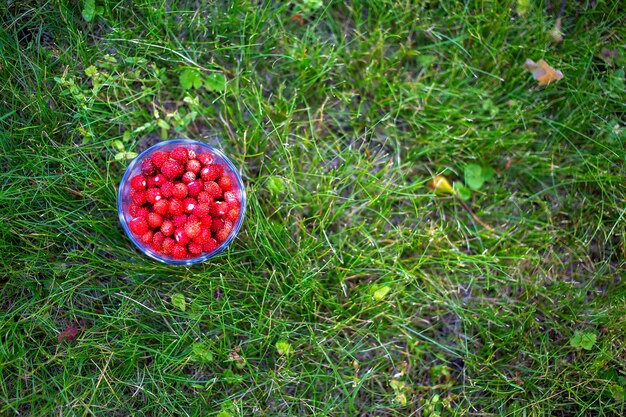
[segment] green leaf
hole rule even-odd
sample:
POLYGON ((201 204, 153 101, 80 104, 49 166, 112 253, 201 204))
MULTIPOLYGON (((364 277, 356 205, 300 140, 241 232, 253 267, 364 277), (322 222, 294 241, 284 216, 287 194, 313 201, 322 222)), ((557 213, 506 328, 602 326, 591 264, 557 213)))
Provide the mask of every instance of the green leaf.
POLYGON ((84 0, 83 3, 82 15, 85 20, 85 21, 90 22, 95 18, 96 12, 95 0, 84 0))
POLYGON ((597 335, 593 332, 589 332, 575 331, 573 337, 569 340, 572 347, 585 349, 586 350, 591 350, 595 344, 597 339, 597 335))
POLYGON ((466 201, 470 199, 471 197, 471 190, 461 183, 461 182, 458 181, 453 183, 455 184, 453 185, 454 189, 461 200, 466 201))
POLYGON ((530 9, 530 0, 517 0, 517 13, 521 16, 525 16, 523 15, 527 14, 530 9))
POLYGON ((476 164, 469 164, 465 166, 464 175, 465 173, 465 183, 470 189, 475 190, 479 190, 485 182, 482 172, 482 167, 476 164))
POLYGON ((485 182, 490 181, 495 175, 495 171, 492 167, 488 166, 483 166, 482 169, 482 176, 485 182))
POLYGON ((284 181, 281 177, 275 176, 270 176, 267 180, 267 187, 271 194, 276 195, 281 193, 285 191, 286 187, 284 181))
POLYGON ((186 311, 186 306, 187 306, 185 297, 182 293, 177 293, 172 295, 171 300, 173 305, 182 311, 186 311))
POLYGON ((230 412, 226 411, 222 411, 216 416, 219 417, 232 417, 232 414, 230 412))
POLYGON ((276 343, 276 348, 279 355, 289 356, 293 353, 293 349, 291 345, 286 341, 285 340, 281 340, 276 343))
POLYGON ((112 144, 119 152, 123 152, 125 148, 123 142, 119 140, 114 140, 112 143, 112 144))
POLYGON ((225 76, 221 73, 210 73, 206 78, 204 84, 205 88, 209 91, 214 92, 221 92, 225 90, 227 82, 225 76))
POLYGON ((373 295, 374 300, 379 301, 383 300, 386 296, 391 290, 392 289, 388 286, 383 286, 379 287, 374 291, 372 297, 373 295))
POLYGON ((168 130, 170 129, 170 125, 163 119, 158 119, 157 124, 157 125, 163 129, 168 130))
POLYGON ((197 342, 192 345, 192 357, 195 361, 203 363, 209 363, 213 361, 213 355, 206 344, 197 342))
POLYGON ((91 78, 95 77, 98 73, 98 69, 93 65, 92 65, 88 67, 84 70, 84 71, 87 76, 91 78))
POLYGON ((191 68, 187 68, 180 73, 179 80, 181 87, 185 90, 189 90, 193 88, 196 89, 202 86, 202 77, 200 73, 195 69, 191 68))

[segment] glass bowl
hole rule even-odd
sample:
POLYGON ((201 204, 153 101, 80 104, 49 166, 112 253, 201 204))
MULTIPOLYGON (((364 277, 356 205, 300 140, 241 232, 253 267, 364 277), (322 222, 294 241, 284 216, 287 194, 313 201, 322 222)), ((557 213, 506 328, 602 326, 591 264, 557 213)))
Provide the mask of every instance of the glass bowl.
MULTIPOLYGON (((118 211, 119 219, 124 230, 135 246, 146 255, 156 260, 173 265, 189 265, 203 262, 215 256, 224 251, 237 235, 244 221, 246 205, 246 191, 240 173, 228 158, 219 150, 207 144, 197 141, 185 139, 177 139, 161 142, 149 148, 136 157, 130 164, 126 170, 121 181, 118 192, 118 211), (157 251, 152 242, 146 243, 142 240, 143 236, 133 233, 129 224, 134 218, 129 209, 133 202, 131 180, 134 176, 142 175, 146 178, 155 174, 147 175, 142 174, 142 163, 153 156, 157 151, 164 152, 170 152, 178 147, 182 147, 197 154, 208 153, 213 157, 213 164, 221 165, 224 171, 222 176, 229 178, 232 185, 231 191, 240 202, 238 219, 231 221, 232 229, 226 238, 220 241, 214 249, 197 255, 187 254, 186 258, 176 258, 172 255, 157 251)), ((148 211, 152 211, 152 205, 148 202, 139 205, 135 200, 134 210, 138 207, 146 207, 148 211)), ((169 212, 161 217, 169 220, 173 215, 169 212)), ((154 234, 161 230, 148 226, 154 234)), ((180 175, 170 182, 181 182, 180 175)), ((162 196, 158 199, 163 198, 169 200, 175 198, 162 196)), ((175 238, 175 234, 167 237, 175 238)), ((142 217, 146 218, 145 210, 142 217)), ((149 182, 146 188, 151 187, 149 182)), ((199 172, 197 178, 201 179, 199 172)), ((160 173, 158 167, 156 172, 160 173)), ((232 199, 232 194, 228 196, 232 199)))

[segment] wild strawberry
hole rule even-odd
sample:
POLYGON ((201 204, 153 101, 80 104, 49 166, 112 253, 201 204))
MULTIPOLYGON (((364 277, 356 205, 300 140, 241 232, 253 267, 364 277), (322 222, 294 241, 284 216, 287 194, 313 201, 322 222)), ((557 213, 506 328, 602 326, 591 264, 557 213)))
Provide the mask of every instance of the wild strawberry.
POLYGON ((130 184, 133 189, 140 191, 145 189, 147 184, 146 178, 142 175, 136 175, 130 179, 130 184))
POLYGON ((164 216, 168 214, 169 210, 169 201, 164 198, 162 198, 154 203, 153 208, 154 212, 159 214, 160 215, 164 216))
POLYGON ((175 160, 184 165, 187 162, 188 158, 188 152, 186 148, 182 147, 178 147, 171 151, 170 156, 171 159, 175 160))
POLYGON ((192 239, 198 235, 201 231, 201 226, 200 222, 197 221, 191 222, 188 221, 184 226, 184 230, 187 236, 192 239))
POLYGON ((203 166, 207 166, 213 163, 215 161, 214 160, 213 156, 209 153, 202 153, 197 155, 197 159, 203 166))
POLYGON ((170 237, 166 237, 163 241, 162 246, 161 244, 163 253, 168 255, 172 253, 172 248, 176 245, 176 241, 174 239, 170 237))
POLYGON ((163 232, 157 232, 153 234, 152 242, 152 247, 154 251, 160 252, 163 241, 166 237, 161 233, 163 232))
POLYGON ((186 184, 188 184, 196 179, 196 174, 190 171, 188 171, 184 173, 182 177, 182 182, 186 184))
POLYGON ((228 204, 222 201, 215 201, 211 204, 210 208, 210 212, 212 216, 217 217, 223 217, 226 215, 228 208, 228 204))
POLYGON ((211 203, 213 202, 213 198, 205 191, 202 191, 198 194, 197 199, 198 203, 211 203))
POLYGON ((172 218, 173 222, 176 228, 183 228, 186 223, 187 223, 188 217, 187 215, 183 214, 179 215, 177 215, 172 218))
POLYGON ((146 196, 145 191, 139 191, 132 189, 131 188, 130 195, 131 197, 134 202, 139 205, 143 205, 146 201, 146 196))
POLYGON ((191 198, 185 198, 187 199, 183 200, 183 208, 186 213, 191 213, 195 207, 197 203, 197 202, 195 199, 191 198))
POLYGON ((186 245, 190 241, 190 237, 185 232, 184 228, 177 228, 174 233, 174 238, 176 242, 182 245, 186 245))
POLYGON ((229 232, 231 232, 232 231, 234 226, 232 221, 228 220, 224 220, 224 223, 222 229, 226 230, 229 232))
POLYGON ((223 191, 231 191, 233 187, 233 183, 230 177, 224 176, 223 176, 219 178, 218 183, 218 184, 223 191))
POLYGON ((200 255, 202 252, 203 245, 198 243, 192 242, 191 241, 188 245, 188 250, 190 254, 195 255, 200 255))
POLYGON ((222 242, 226 240, 230 234, 230 231, 224 228, 222 228, 216 233, 215 237, 218 242, 222 242))
POLYGON ((218 184, 213 181, 209 181, 204 183, 204 189, 211 197, 215 198, 219 198, 222 194, 222 190, 218 184))
POLYGON ((227 213, 226 216, 227 219, 232 221, 234 222, 238 220, 240 215, 240 209, 238 208, 230 208, 227 213))
POLYGON ((202 225, 208 228, 210 228, 212 223, 212 217, 210 216, 207 216, 200 218, 202 225))
POLYGON ((197 156, 196 152, 192 149, 188 149, 188 159, 196 159, 197 157, 197 156))
POLYGON ((156 187, 155 181, 153 176, 149 176, 147 177, 146 178, 146 188, 152 188, 156 187))
POLYGON ((161 167, 161 173, 170 179, 173 179, 182 175, 184 170, 182 165, 176 161, 172 159, 167 159, 169 160, 165 161, 161 167))
POLYGON ((194 207, 193 214, 200 219, 209 215, 210 209, 210 207, 208 203, 199 203, 194 207))
POLYGON ((220 230, 221 230, 224 224, 224 221, 218 218, 213 218, 212 221, 212 225, 211 223, 210 229, 212 233, 216 233, 220 230))
POLYGON ((152 243, 153 233, 153 232, 149 230, 141 236, 140 239, 143 243, 147 245, 152 243))
POLYGON ((160 189, 156 188, 150 188, 145 192, 146 194, 146 200, 152 204, 153 204, 162 199, 162 194, 160 189))
POLYGON ((163 222, 163 217, 159 214, 155 212, 151 213, 149 213, 146 219, 149 226, 154 229, 160 227, 163 222))
POLYGON ((161 233, 165 236, 171 236, 174 234, 175 228, 174 222, 170 220, 164 220, 160 227, 160 229, 161 233))
POLYGON ((178 244, 176 244, 172 247, 171 252, 172 256, 176 259, 182 259, 186 258, 187 254, 187 250, 184 245, 178 244))
POLYGON ((175 197, 181 200, 185 198, 188 194, 188 187, 186 184, 182 183, 176 183, 173 187, 172 193, 174 197, 175 197))
POLYGON ((159 173, 154 176, 153 179, 155 186, 160 187, 165 184, 168 180, 167 179, 164 175, 159 173))
POLYGON ((174 186, 173 182, 167 181, 163 184, 160 187, 163 197, 168 198, 172 197, 172 193, 174 186))
POLYGON ((187 162, 186 167, 187 171, 193 172, 194 174, 198 174, 202 168, 202 164, 196 159, 191 159, 187 162))
POLYGON ((210 164, 201 169, 200 174, 201 178, 206 181, 213 181, 217 179, 220 175, 219 174, 218 165, 214 164, 210 164))
POLYGON ((183 203, 179 200, 175 198, 173 198, 169 200, 169 212, 173 215, 179 215, 183 213, 184 212, 183 203))
POLYGON ((154 175, 156 172, 156 167, 153 163, 151 159, 144 159, 141 163, 140 168, 141 170, 144 175, 154 175))
POLYGON ((202 191, 203 191, 203 187, 204 185, 202 180, 200 179, 196 179, 198 180, 193 181, 188 184, 188 190, 189 196, 193 197, 197 197, 198 194, 202 191))
POLYGON ((151 158, 153 163, 156 167, 161 167, 165 161, 169 158, 169 152, 157 151, 152 154, 151 158))
POLYGON ((231 204, 236 202, 237 204, 239 201, 239 200, 236 194, 232 191, 225 191, 223 194, 223 198, 225 202, 227 202, 231 207, 231 204))
POLYGON ((137 211, 142 207, 134 202, 131 202, 129 205, 128 210, 129 214, 134 217, 140 217, 138 216, 137 215, 137 211))
POLYGON ((208 242, 211 237, 211 233, 209 228, 205 226, 202 226, 199 234, 192 239, 193 242, 198 243, 202 245, 208 242))
POLYGON ((137 217, 132 219, 129 223, 129 227, 132 232, 136 235, 140 236, 144 234, 149 230, 148 228, 148 224, 145 218, 141 217, 137 217))
POLYGON ((149 213, 148 209, 145 207, 139 207, 136 211, 136 215, 133 217, 137 217, 146 218, 149 213))
POLYGON ((208 253, 212 252, 216 249, 218 245, 216 240, 214 238, 210 238, 208 242, 203 245, 203 251, 208 253))

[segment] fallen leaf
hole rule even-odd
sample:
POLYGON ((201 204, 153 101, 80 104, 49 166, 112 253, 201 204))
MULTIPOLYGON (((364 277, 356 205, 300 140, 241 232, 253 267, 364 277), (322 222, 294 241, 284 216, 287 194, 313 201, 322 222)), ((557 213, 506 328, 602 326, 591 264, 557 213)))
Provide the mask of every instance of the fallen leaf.
POLYGON ((438 195, 455 195, 456 191, 452 187, 446 177, 441 175, 436 175, 432 180, 428 182, 427 186, 432 190, 438 195))
POLYGON ((75 339, 81 329, 82 328, 75 324, 71 324, 60 333, 58 334, 57 338, 59 343, 66 340, 71 341, 75 339))
POLYGON ((524 68, 532 73, 534 79, 537 80, 538 84, 542 86, 561 80, 563 76, 562 72, 551 67, 547 62, 542 59, 535 63, 532 59, 527 59, 524 65, 524 68))
POLYGON ((561 29, 562 25, 561 21, 561 17, 557 17, 556 21, 554 26, 548 33, 554 43, 559 43, 563 41, 563 34, 561 29))

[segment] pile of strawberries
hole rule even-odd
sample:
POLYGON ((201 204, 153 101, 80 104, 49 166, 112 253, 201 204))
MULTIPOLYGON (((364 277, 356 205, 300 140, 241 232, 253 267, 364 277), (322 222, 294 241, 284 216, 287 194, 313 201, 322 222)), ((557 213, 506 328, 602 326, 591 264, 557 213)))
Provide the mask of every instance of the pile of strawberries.
POLYGON ((241 203, 237 186, 233 179, 225 173, 223 166, 216 162, 212 154, 207 152, 198 154, 193 150, 181 146, 169 151, 157 151, 142 161, 140 165, 141 173, 130 178, 130 194, 131 202, 128 207, 128 212, 132 217, 128 224, 131 231, 138 239, 158 255, 182 260, 196 257, 213 251, 229 237, 241 214, 241 203))

